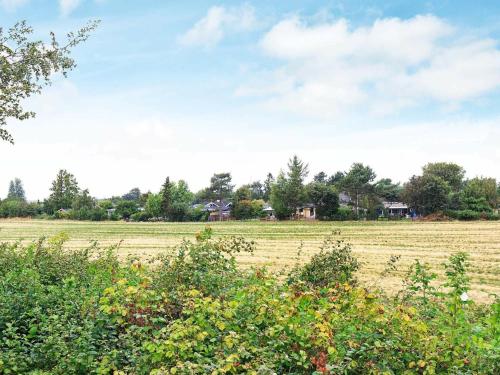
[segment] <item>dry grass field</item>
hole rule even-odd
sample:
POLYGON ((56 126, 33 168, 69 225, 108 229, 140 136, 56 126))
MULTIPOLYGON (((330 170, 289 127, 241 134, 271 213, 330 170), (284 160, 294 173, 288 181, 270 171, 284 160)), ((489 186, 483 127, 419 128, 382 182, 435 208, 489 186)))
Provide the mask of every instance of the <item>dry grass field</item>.
MULTIPOLYGON (((355 253, 363 264, 358 276, 365 282, 370 283, 378 282, 390 292, 401 287, 401 279, 411 262, 417 258, 429 263, 442 275, 442 264, 451 253, 462 251, 470 252, 471 262, 472 296, 481 301, 487 301, 490 293, 500 294, 500 222, 288 222, 226 222, 211 224, 216 235, 240 235, 256 241, 257 251, 251 256, 242 256, 239 260, 243 266, 265 265, 274 270, 293 265, 296 261, 298 247, 303 243, 302 261, 318 250, 323 238, 334 230, 340 230, 341 238, 351 243, 355 253), (398 275, 380 280, 379 275, 391 255, 401 255, 398 275)), ((130 254, 142 257, 149 257, 178 243, 184 238, 193 239, 195 233, 204 227, 205 223, 140 223, 106 222, 99 223, 67 221, 27 220, 0 220, 0 242, 21 240, 28 241, 65 231, 70 237, 68 248, 85 246, 92 240, 96 240, 104 246, 118 243, 123 240, 118 253, 123 256, 130 254)))

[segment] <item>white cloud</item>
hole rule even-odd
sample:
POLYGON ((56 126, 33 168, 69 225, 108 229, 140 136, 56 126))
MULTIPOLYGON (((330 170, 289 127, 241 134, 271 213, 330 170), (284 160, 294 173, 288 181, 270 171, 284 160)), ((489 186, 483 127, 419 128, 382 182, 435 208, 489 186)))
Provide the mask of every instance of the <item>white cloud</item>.
POLYGON ((200 20, 189 30, 184 34, 179 37, 179 43, 186 45, 199 45, 207 47, 211 47, 219 43, 226 34, 232 32, 236 32, 248 30, 254 26, 255 22, 254 8, 248 5, 234 8, 228 8, 221 6, 214 6, 209 9, 205 17, 200 20))
POLYGON ((497 40, 463 37, 464 33, 437 17, 426 15, 404 20, 396 18, 380 19, 366 27, 352 28, 344 18, 333 22, 310 25, 296 17, 283 20, 274 26, 261 40, 261 47, 266 54, 283 62, 279 68, 265 73, 268 77, 261 85, 251 76, 251 83, 242 85, 236 92, 240 95, 253 95, 266 97, 269 106, 290 111, 332 119, 349 111, 358 110, 374 114, 385 114, 429 101, 438 103, 449 108, 488 93, 500 87, 500 53, 497 40))
POLYGON ((5 10, 9 11, 13 11, 20 7, 21 7, 28 3, 31 0, 0 0, 0 4, 5 10))
POLYGON ((75 10, 80 4, 81 0, 59 0, 59 5, 61 13, 63 16, 67 16, 75 10))

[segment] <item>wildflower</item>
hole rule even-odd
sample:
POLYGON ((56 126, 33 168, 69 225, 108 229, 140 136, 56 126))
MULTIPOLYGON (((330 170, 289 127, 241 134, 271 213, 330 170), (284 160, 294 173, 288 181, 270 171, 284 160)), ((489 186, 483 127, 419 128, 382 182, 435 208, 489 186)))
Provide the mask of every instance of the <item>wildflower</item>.
POLYGON ((463 292, 460 296, 461 301, 464 302, 468 301, 469 299, 469 297, 467 293, 465 292, 463 292))

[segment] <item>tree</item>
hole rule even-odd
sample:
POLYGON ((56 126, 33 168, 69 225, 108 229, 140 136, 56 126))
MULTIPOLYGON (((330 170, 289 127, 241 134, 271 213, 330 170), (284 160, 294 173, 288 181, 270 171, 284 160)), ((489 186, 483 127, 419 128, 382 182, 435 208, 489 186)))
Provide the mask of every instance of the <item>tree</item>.
POLYGON ((161 217, 163 213, 162 200, 162 194, 155 194, 151 193, 148 197, 145 206, 145 211, 150 217, 157 218, 161 217))
POLYGON ((402 193, 403 200, 411 208, 422 214, 427 215, 447 208, 448 200, 448 196, 451 190, 447 182, 440 177, 428 174, 423 176, 412 176, 408 182, 404 184, 404 189, 402 193))
POLYGON ((13 136, 4 128, 7 124, 7 119, 11 118, 19 120, 24 120, 34 117, 35 113, 30 111, 25 111, 22 106, 23 101, 34 94, 40 93, 43 87, 50 84, 52 74, 59 71, 64 76, 76 66, 75 62, 70 56, 71 52, 74 47, 88 38, 90 33, 97 27, 99 21, 92 21, 76 32, 70 32, 64 44, 60 44, 56 38, 54 33, 50 32, 50 39, 48 43, 41 40, 30 40, 34 30, 24 21, 16 23, 13 27, 6 30, 0 27, 0 139, 13 143, 13 136))
POLYGON ((445 181, 454 192, 458 192, 462 188, 465 171, 462 167, 454 163, 442 162, 438 162, 436 163, 430 163, 426 164, 423 168, 423 176, 431 175, 439 177, 445 181))
POLYGON ((219 202, 219 219, 222 220, 223 203, 224 199, 228 198, 231 194, 234 187, 235 186, 231 184, 232 178, 230 173, 216 173, 211 178, 209 190, 213 195, 219 202))
POLYGON ((116 213, 120 216, 125 220, 129 220, 131 216, 138 211, 137 203, 135 201, 129 200, 122 200, 117 204, 116 209, 116 213))
MULTIPOLYGON (((497 192, 497 183, 495 178, 476 177, 471 179, 466 182, 464 187, 460 194, 460 200, 463 206, 468 206, 465 202, 466 200, 471 201, 479 201, 483 200, 485 204, 489 206, 490 210, 496 208, 498 199, 497 192)), ((470 207, 462 207, 462 209, 470 209, 470 207)))
POLYGON ((84 189, 80 193, 76 195, 72 203, 72 209, 75 210, 87 209, 88 210, 95 208, 96 204, 96 203, 94 198, 90 196, 88 189, 84 189))
POLYGON ((327 183, 328 176, 325 172, 321 171, 313 177, 313 181, 315 182, 322 183, 327 183))
POLYGON ((308 195, 310 200, 315 206, 316 213, 316 217, 320 220, 330 220, 334 219, 338 211, 339 205, 339 200, 338 193, 334 187, 321 182, 316 181, 308 185, 308 195))
POLYGON ((274 178, 272 174, 270 173, 268 173, 266 178, 264 182, 263 191, 263 198, 265 201, 269 201, 270 200, 272 184, 274 183, 274 178))
POLYGON ((248 185, 243 185, 235 191, 233 198, 232 216, 236 219, 240 220, 244 220, 254 218, 259 216, 260 212, 255 212, 252 197, 252 188, 248 185))
POLYGON ((251 191, 251 199, 256 200, 262 200, 264 197, 264 185, 259 181, 255 181, 248 185, 251 191))
POLYGON ((385 179, 381 179, 374 184, 374 191, 377 196, 385 200, 385 201, 394 202, 399 200, 402 189, 401 185, 392 183, 392 180, 388 178, 383 178, 385 179))
POLYGON ((341 186, 342 182, 345 177, 345 173, 341 171, 337 171, 336 173, 328 178, 327 183, 331 185, 337 186, 341 186))
POLYGON ((79 192, 78 184, 75 178, 72 174, 65 170, 60 170, 57 175, 55 180, 53 181, 50 189, 52 193, 50 195, 46 203, 49 213, 53 213, 59 209, 67 209, 71 208, 73 201, 79 192))
POLYGON ((287 180, 285 175, 282 170, 278 175, 275 182, 273 183, 270 196, 271 204, 274 210, 276 217, 281 220, 290 218, 290 217, 295 211, 295 209, 291 209, 288 204, 287 197, 287 180))
POLYGON ((140 189, 136 187, 137 188, 132 188, 129 192, 123 195, 122 198, 123 200, 132 201, 136 202, 137 204, 140 200, 142 195, 140 189))
POLYGON ((363 196, 373 191, 373 187, 370 183, 375 179, 376 175, 372 169, 368 166, 365 166, 361 163, 354 163, 349 171, 345 176, 342 181, 341 185, 348 193, 354 200, 355 206, 356 214, 359 218, 359 211, 360 201, 363 196))
POLYGON ((167 176, 163 185, 162 186, 160 194, 161 194, 161 209, 163 217, 167 220, 169 220, 170 212, 171 214, 172 198, 172 183, 170 182, 170 178, 167 176))
POLYGON ((177 183, 173 183, 171 189, 171 199, 170 216, 170 220, 175 221, 184 221, 188 220, 191 208, 194 198, 194 194, 190 191, 187 183, 183 180, 179 180, 177 183))
POLYGON ((288 171, 286 175, 281 171, 271 189, 271 203, 278 219, 283 219, 288 218, 295 212, 297 208, 305 202, 307 198, 306 190, 304 185, 304 181, 308 174, 308 165, 303 162, 295 155, 288 161, 288 171))
POLYGON ((25 193, 22 182, 19 178, 15 178, 14 180, 10 181, 9 187, 9 191, 7 197, 7 199, 11 199, 15 200, 26 201, 25 193))
POLYGON ((308 164, 303 163, 295 154, 289 161, 288 165, 287 182, 287 195, 288 205, 291 209, 295 210, 299 206, 305 203, 307 197, 305 188, 304 181, 308 174, 308 164))

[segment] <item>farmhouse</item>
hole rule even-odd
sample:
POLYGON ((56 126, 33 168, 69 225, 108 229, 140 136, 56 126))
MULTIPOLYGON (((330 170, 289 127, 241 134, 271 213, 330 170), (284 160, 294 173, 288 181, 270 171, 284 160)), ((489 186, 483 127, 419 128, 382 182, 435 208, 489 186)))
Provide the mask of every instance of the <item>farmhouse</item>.
POLYGON ((342 207, 347 207, 351 200, 350 196, 345 192, 340 192, 339 195, 339 205, 342 207))
POLYGON ((266 214, 266 218, 269 219, 275 219, 274 210, 268 203, 265 203, 262 210, 266 214))
POLYGON ((216 221, 221 219, 224 220, 229 220, 232 207, 232 202, 216 201, 217 202, 212 201, 203 205, 202 211, 210 212, 209 213, 208 221, 216 221))
POLYGON ((408 213, 408 206, 405 204, 401 202, 389 202, 385 201, 382 203, 384 207, 384 211, 388 213, 386 214, 391 217, 400 216, 398 217, 406 216, 408 213))
POLYGON ((315 205, 311 203, 307 203, 307 204, 297 207, 295 215, 296 220, 297 219, 315 219, 316 214, 315 209, 315 205))

